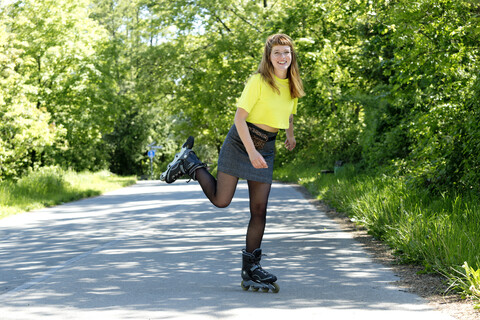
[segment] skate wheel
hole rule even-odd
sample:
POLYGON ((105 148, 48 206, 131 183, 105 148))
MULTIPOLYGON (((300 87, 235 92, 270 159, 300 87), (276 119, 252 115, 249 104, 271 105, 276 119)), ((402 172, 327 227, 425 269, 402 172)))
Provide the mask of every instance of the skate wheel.
POLYGON ((252 291, 257 292, 259 291, 259 288, 255 287, 254 288, 253 286, 252 291))
POLYGON ((278 293, 280 289, 278 285, 279 284, 273 283, 271 284, 274 286, 274 290, 273 288, 272 290, 273 293, 278 293))
POLYGON ((262 288, 262 291, 265 293, 269 291, 269 288, 262 288))
POLYGON ((242 281, 241 284, 241 286, 244 291, 248 291, 250 287, 250 286, 244 284, 244 281, 242 281))

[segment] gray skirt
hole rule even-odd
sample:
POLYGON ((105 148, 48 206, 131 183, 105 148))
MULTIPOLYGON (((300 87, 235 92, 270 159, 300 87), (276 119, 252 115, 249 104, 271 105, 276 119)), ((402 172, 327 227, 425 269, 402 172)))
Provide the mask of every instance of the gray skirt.
POLYGON ((272 184, 273 169, 275 154, 275 140, 277 133, 268 132, 257 127, 250 123, 246 123, 249 127, 259 131, 268 138, 263 147, 257 147, 257 151, 263 156, 269 168, 255 169, 251 163, 247 152, 239 136, 235 125, 233 125, 229 131, 221 148, 218 161, 218 169, 216 170, 247 180, 255 181, 272 184))

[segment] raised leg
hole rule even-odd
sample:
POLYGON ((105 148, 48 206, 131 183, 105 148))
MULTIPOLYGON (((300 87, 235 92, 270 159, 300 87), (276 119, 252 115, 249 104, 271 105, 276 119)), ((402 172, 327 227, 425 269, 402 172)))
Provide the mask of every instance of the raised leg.
POLYGON ((211 203, 220 208, 227 207, 231 202, 235 192, 238 181, 238 177, 232 176, 223 172, 219 171, 216 180, 205 168, 201 168, 196 171, 196 178, 205 194, 211 203))

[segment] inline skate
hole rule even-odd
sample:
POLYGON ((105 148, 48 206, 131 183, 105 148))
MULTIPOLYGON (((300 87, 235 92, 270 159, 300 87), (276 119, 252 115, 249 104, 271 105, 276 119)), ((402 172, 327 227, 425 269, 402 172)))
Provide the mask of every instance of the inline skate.
POLYGON ((260 263, 262 252, 260 248, 259 248, 250 253, 245 250, 242 251, 243 264, 242 262, 242 271, 241 273, 243 281, 241 282, 241 286, 243 290, 247 291, 251 287, 253 291, 258 291, 260 288, 263 292, 267 292, 270 290, 274 293, 278 293, 280 288, 275 282, 278 278, 276 276, 266 271, 261 267, 260 263))
POLYGON ((206 164, 202 163, 191 149, 193 148, 194 142, 194 138, 190 135, 182 146, 181 150, 177 153, 172 161, 168 165, 166 170, 160 175, 160 180, 164 181, 168 183, 172 183, 182 176, 187 174, 191 179, 196 180, 195 171, 200 168, 205 168, 206 164))

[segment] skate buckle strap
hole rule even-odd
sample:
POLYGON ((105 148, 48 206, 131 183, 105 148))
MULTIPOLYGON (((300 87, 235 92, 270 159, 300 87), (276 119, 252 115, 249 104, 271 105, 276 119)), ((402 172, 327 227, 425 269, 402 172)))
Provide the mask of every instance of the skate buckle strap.
POLYGON ((207 165, 199 160, 195 153, 196 152, 191 151, 185 159, 186 162, 190 161, 192 162, 185 164, 184 162, 184 169, 185 173, 191 178, 186 182, 188 183, 192 180, 196 181, 196 170, 207 167, 207 165), (189 154, 193 154, 192 159, 189 160, 188 157, 191 155, 189 154))
POLYGON ((257 270, 265 275, 268 275, 268 272, 263 269, 260 264, 255 264, 255 266, 254 264, 250 270, 251 272, 255 272, 253 271, 257 270))
POLYGON ((264 278, 270 276, 270 274, 266 271, 259 265, 254 265, 250 270, 251 277, 256 280, 259 281, 264 281, 264 278))
POLYGON ((260 268, 261 269, 262 269, 260 265, 256 264, 254 264, 250 269, 251 272, 255 271, 255 270, 260 268))

